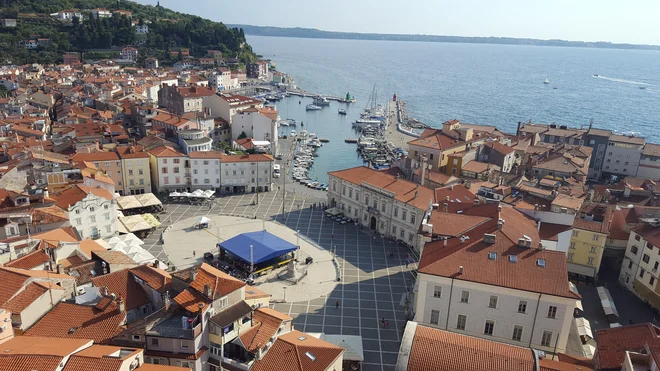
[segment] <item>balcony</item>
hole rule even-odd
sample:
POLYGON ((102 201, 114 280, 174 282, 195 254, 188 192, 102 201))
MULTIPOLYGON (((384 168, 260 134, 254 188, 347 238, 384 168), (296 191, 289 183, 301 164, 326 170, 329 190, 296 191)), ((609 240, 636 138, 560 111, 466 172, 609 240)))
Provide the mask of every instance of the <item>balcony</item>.
POLYGON ((200 335, 202 331, 201 323, 196 318, 193 322, 187 321, 184 328, 182 316, 173 316, 155 326, 145 334, 148 335, 168 338, 183 339, 194 339, 200 335))
POLYGON ((378 215, 380 214, 379 210, 375 207, 370 206, 368 207, 367 208, 367 212, 370 213, 378 215))

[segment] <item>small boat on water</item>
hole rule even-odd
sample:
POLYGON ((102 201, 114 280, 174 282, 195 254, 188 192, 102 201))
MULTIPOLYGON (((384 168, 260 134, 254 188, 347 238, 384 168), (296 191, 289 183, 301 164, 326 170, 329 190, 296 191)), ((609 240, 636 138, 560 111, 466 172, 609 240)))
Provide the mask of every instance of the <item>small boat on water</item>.
POLYGON ((345 109, 340 108, 339 110, 338 108, 338 114, 341 115, 346 115, 347 113, 345 109))
POLYGON ((307 111, 320 110, 323 108, 314 104, 308 104, 306 107, 306 109, 307 111))
POLYGON ((326 98, 322 96, 316 96, 313 101, 313 105, 320 106, 318 107, 329 106, 330 104, 330 103, 327 98, 326 98))
POLYGON ((544 82, 544 84, 547 84, 545 85, 550 84, 550 82, 548 78, 546 78, 544 82))
POLYGON ((640 86, 639 89, 646 90, 646 86, 640 86))

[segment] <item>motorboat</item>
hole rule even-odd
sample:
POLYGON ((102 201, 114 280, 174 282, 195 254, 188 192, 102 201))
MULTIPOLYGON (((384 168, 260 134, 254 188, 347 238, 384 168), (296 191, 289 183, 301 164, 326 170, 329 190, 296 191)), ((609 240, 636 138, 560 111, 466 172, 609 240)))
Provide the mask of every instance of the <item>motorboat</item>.
POLYGON ((326 98, 322 96, 316 96, 313 101, 313 105, 320 106, 318 107, 329 106, 330 104, 330 103, 327 98, 326 98))
POLYGON ((346 109, 339 108, 338 110, 338 114, 341 115, 346 115, 347 113, 346 109))
POLYGON ((309 104, 306 106, 306 110, 309 111, 320 110, 323 108, 319 106, 314 104, 309 104))
POLYGON ((550 84, 550 82, 548 78, 546 78, 544 82, 544 84, 547 84, 545 85, 550 84))
POLYGON ((639 89, 646 90, 646 86, 640 86, 639 89))

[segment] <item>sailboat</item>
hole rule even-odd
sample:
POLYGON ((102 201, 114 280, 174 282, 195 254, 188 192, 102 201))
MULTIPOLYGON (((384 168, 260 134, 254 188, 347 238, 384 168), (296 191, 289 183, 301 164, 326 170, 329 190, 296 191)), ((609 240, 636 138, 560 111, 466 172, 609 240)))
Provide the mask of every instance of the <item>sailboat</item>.
POLYGON ((550 84, 550 82, 548 78, 546 78, 544 82, 544 84, 550 84))

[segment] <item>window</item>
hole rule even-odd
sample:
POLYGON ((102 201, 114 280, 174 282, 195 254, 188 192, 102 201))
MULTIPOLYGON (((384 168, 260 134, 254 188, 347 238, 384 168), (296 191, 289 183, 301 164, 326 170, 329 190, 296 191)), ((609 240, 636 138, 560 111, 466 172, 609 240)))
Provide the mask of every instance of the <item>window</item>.
POLYGON ((407 219, 407 212, 406 210, 402 210, 402 220, 406 221, 405 220, 407 219))
POLYGON ((645 271, 646 270, 642 269, 640 271, 640 278, 643 278, 645 273, 645 271))
POLYGON ((650 276, 649 280, 649 284, 652 285, 654 284, 655 278, 652 276, 650 276))
POLYGON ((353 190, 351 189, 349 189, 349 196, 347 197, 352 198, 353 194, 353 190))
MULTIPOLYGON (((106 226, 105 228, 107 233, 110 233, 112 230, 111 226, 106 226)), ((145 309, 146 311, 146 308, 145 309)))
POLYGON ((159 346, 159 342, 157 338, 151 338, 151 345, 157 347, 159 346))
POLYGON ((132 176, 133 174, 133 170, 131 169, 128 170, 129 176, 132 176))
MULTIPOLYGON (((400 238, 403 239, 405 238, 405 232, 402 228, 400 231, 400 238)), ((366 219, 366 214, 365 217, 366 219)))
POLYGON ((398 209, 399 211, 398 207, 394 207, 394 211, 393 213, 394 217, 398 217, 398 209))
POLYGON ((396 236, 397 228, 398 227, 394 226, 392 228, 392 235, 395 236, 396 236))
POLYGON ((635 237, 634 237, 636 241, 640 241, 641 238, 640 235, 635 235, 635 237))
POLYGON ((519 301, 518 309, 518 313, 526 314, 527 305, 527 301, 519 301))
POLYGON ((414 224, 415 224, 416 219, 416 215, 415 214, 411 214, 411 223, 414 224))
POLYGON ((174 160, 173 158, 173 162, 174 164, 178 164, 180 163, 180 159, 175 158, 174 160))
POLYGON ((467 318, 465 315, 461 315, 459 314, 457 318, 457 322, 456 327, 458 330, 465 330, 466 328, 466 322, 467 318))
MULTIPOLYGON (((346 195, 346 187, 344 184, 342 187, 342 195, 346 195)), ((254 172, 253 173, 254 175, 254 172)))
POLYGON ((548 308, 548 313, 547 317, 553 319, 555 319, 556 318, 557 308, 558 307, 550 305, 548 308))
POLYGON ((523 327, 518 325, 514 325, 512 340, 517 341, 521 341, 522 337, 523 329, 523 327))
POLYGON ((90 207, 89 210, 91 212, 95 212, 95 208, 94 207, 90 207))
POLYGON ((82 220, 81 218, 77 218, 76 221, 77 225, 82 225, 82 220))
POLYGON ((594 241, 598 241, 599 239, 599 235, 595 234, 592 235, 592 240, 594 241))
POLYGON ((383 213, 384 212, 386 211, 386 203, 383 202, 381 205, 381 209, 383 213))
POLYGON ((359 190, 356 190, 355 194, 356 198, 355 198, 358 202, 360 198, 360 194, 359 190))
POLYGON ((437 284, 434 288, 434 292, 433 297, 436 298, 441 298, 442 290, 442 286, 437 286, 437 284))
POLYGON ((79 215, 81 213, 80 209, 76 209, 75 212, 76 215, 79 215))
POLYGON ((572 235, 575 237, 577 237, 579 233, 577 230, 573 230, 572 235))
POLYGON ((176 167, 172 170, 174 170, 174 173, 180 173, 180 168, 178 167, 176 167))
POLYGON ((181 349, 189 349, 189 346, 187 341, 181 341, 180 344, 181 349))
POLYGON ((168 168, 166 167, 162 167, 161 172, 161 173, 166 174, 168 173, 168 168))
POLYGON ((378 200, 374 199, 373 201, 373 205, 374 209, 377 209, 378 205, 378 200))
POLYGON ((590 253, 596 253, 596 246, 591 246, 590 249, 590 253))
POLYGON ((588 260, 587 264, 591 266, 595 265, 594 264, 594 259, 593 257, 589 257, 588 260))
POLYGON ((628 269, 632 269, 633 265, 633 263, 634 262, 630 261, 629 260, 628 269))
POLYGON ((408 236, 408 241, 411 242, 412 242, 414 238, 414 234, 413 233, 409 233, 408 236))
POLYGON ((649 263, 650 259, 650 258, 647 254, 643 254, 643 258, 641 259, 645 262, 643 263, 649 263))
POLYGON ((543 346, 550 347, 553 333, 550 331, 544 330, 542 336, 541 345, 543 346))
POLYGON ((573 261, 574 255, 574 253, 568 253, 567 256, 567 260, 569 261, 573 261))
POLYGON ((365 195, 365 203, 368 207, 369 203, 369 195, 365 195))
POLYGON ((631 249, 631 253, 634 255, 636 255, 638 251, 638 247, 636 246, 632 246, 631 249))
POLYGON ((90 216, 90 221, 91 223, 95 223, 96 221, 96 220, 95 216, 90 216))
POLYGON ((109 213, 105 213, 104 216, 105 220, 110 220, 110 215, 109 213))
POLYGON ((646 245, 647 248, 651 250, 653 250, 653 246, 651 244, 647 242, 646 245))
POLYGON ((439 310, 433 309, 431 309, 430 318, 430 324, 437 325, 439 324, 439 317, 440 313, 439 310))
POLYGON ((469 298, 470 294, 469 291, 463 290, 462 289, 460 301, 462 303, 469 303, 469 298))
POLYGON ((486 320, 484 331, 484 334, 492 336, 493 335, 495 322, 491 320, 486 320))
POLYGON ((139 169, 138 172, 139 175, 143 175, 143 173, 144 173, 142 169, 139 169))
POLYGON ((570 249, 575 249, 576 242, 575 244, 575 242, 571 242, 570 245, 570 249))
POLYGON ((660 263, 657 260, 654 264, 653 271, 657 271, 660 263))
POLYGON ((493 309, 497 308, 498 301, 498 297, 494 295, 491 295, 489 299, 489 308, 493 308, 493 309))

